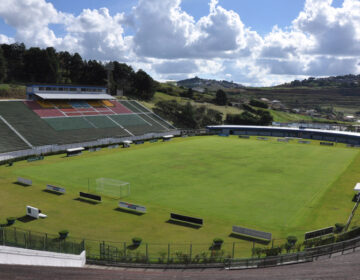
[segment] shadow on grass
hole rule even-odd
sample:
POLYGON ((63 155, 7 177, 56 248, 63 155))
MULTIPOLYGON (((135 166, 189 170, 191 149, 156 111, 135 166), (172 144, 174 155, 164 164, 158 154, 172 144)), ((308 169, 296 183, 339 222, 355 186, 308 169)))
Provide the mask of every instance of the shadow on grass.
POLYGON ((78 197, 79 198, 75 198, 74 200, 90 204, 95 205, 99 204, 101 202, 93 201, 89 200, 78 197))
POLYGON ((118 207, 113 209, 116 211, 132 214, 134 215, 141 216, 145 214, 145 213, 138 212, 125 209, 118 207))
POLYGON ((135 250, 141 245, 139 244, 132 244, 126 247, 128 248, 126 249, 131 250, 135 250))
POLYGON ((60 196, 64 194, 62 193, 58 193, 60 192, 52 191, 47 189, 43 189, 45 190, 42 190, 42 192, 46 192, 47 193, 56 195, 60 196))
POLYGON ((13 182, 13 184, 18 185, 24 187, 32 187, 30 185, 24 184, 21 183, 16 181, 17 182, 13 182))
POLYGON ((26 223, 36 220, 37 220, 36 218, 26 215, 23 216, 16 219, 21 222, 26 223))
POLYGON ((263 245, 267 245, 271 242, 270 241, 266 240, 264 240, 253 238, 249 236, 245 236, 232 233, 228 236, 230 237, 239 239, 252 242, 258 243, 263 245))
POLYGON ((222 245, 221 244, 217 245, 219 244, 214 244, 210 246, 209 249, 209 250, 213 251, 217 251, 220 250, 222 245))
POLYGON ((182 226, 191 228, 196 229, 202 228, 201 227, 201 226, 188 223, 180 221, 177 221, 169 219, 170 220, 166 221, 166 223, 182 226))

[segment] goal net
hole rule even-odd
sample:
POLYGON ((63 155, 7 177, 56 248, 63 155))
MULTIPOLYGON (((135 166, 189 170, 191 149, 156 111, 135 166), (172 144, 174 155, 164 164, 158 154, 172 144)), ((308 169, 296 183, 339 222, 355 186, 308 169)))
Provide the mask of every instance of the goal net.
POLYGON ((115 198, 122 198, 130 195, 130 184, 131 183, 118 180, 107 178, 98 178, 96 181, 96 192, 103 195, 115 198))

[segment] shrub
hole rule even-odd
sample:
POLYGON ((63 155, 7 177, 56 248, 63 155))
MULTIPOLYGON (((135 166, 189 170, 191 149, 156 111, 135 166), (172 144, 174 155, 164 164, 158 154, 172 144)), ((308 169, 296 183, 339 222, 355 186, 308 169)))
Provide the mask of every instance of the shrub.
POLYGON ((59 235, 60 239, 64 239, 68 236, 69 232, 68 230, 61 230, 60 232, 59 230, 59 235))
POLYGON ((287 238, 287 242, 292 246, 294 246, 296 244, 297 240, 298 240, 296 236, 288 236, 287 238))
POLYGON ((276 256, 280 254, 282 250, 282 249, 279 245, 279 247, 268 248, 264 249, 264 251, 267 257, 268 256, 276 256))
POLYGON ((5 220, 7 220, 7 224, 10 225, 14 224, 16 220, 16 217, 9 217, 5 220))
POLYGON ((133 239, 132 237, 132 241, 134 245, 140 245, 142 241, 142 238, 138 237, 134 237, 133 239))
POLYGON ((336 223, 335 226, 335 233, 341 233, 345 227, 345 225, 341 223, 336 223))
POLYGON ((216 245, 220 245, 224 242, 223 239, 219 238, 214 238, 213 240, 213 244, 216 245))

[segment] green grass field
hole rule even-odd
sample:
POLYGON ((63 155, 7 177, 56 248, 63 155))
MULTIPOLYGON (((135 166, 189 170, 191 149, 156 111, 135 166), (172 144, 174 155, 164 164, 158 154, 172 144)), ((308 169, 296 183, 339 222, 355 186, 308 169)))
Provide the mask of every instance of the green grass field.
MULTIPOLYGON (((177 138, 169 142, 148 143, 134 146, 128 149, 103 150, 95 153, 85 152, 82 156, 70 158, 59 155, 46 157, 43 161, 15 163, 12 167, 0 166, 0 222, 5 222, 6 217, 12 216, 19 217, 25 215, 25 205, 41 208, 48 218, 25 223, 17 221, 16 226, 43 232, 56 233, 62 229, 68 229, 73 237, 99 240, 128 241, 135 236, 141 236, 146 242, 159 243, 210 243, 214 237, 222 237, 226 242, 239 240, 230 236, 232 224, 272 232, 274 238, 284 238, 290 234, 302 236, 305 231, 333 225, 337 222, 345 222, 353 206, 351 200, 355 183, 360 180, 360 158, 358 150, 345 147, 339 144, 335 147, 320 146, 316 141, 309 145, 295 143, 280 143, 273 139, 269 141, 231 137, 207 136, 205 137, 177 138), (144 215, 136 215, 116 210, 118 200, 106 197, 101 204, 94 205, 77 200, 78 191, 88 191, 88 179, 92 185, 99 176, 131 182, 131 195, 122 200, 146 206, 149 212, 144 215), (204 218, 204 227, 197 229, 166 223, 171 212, 204 218), (44 191, 46 184, 64 186, 68 192, 64 195, 55 195, 44 191), (32 179, 35 185, 25 188, 14 183, 18 176, 32 179)), ((244 248, 249 246, 246 241, 242 241, 244 248)))

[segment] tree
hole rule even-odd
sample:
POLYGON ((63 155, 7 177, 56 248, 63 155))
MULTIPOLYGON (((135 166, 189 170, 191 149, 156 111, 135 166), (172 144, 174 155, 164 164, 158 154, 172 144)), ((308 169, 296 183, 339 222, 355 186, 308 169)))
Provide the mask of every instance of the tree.
POLYGON ((193 97, 193 89, 191 88, 189 88, 186 93, 186 97, 190 98, 191 100, 193 97))
POLYGON ((24 64, 23 60, 25 52, 26 49, 24 43, 20 44, 16 43, 14 44, 2 44, 1 47, 2 48, 4 57, 7 63, 7 77, 6 81, 10 82, 17 81, 26 81, 26 78, 24 73, 23 64, 24 64))
POLYGON ((155 83, 153 79, 144 71, 140 69, 135 73, 133 82, 133 86, 134 90, 133 94, 139 98, 145 100, 151 100, 151 99, 155 93, 155 83))
POLYGON ((219 89, 216 93, 216 98, 215 96, 214 102, 215 104, 220 105, 222 106, 227 104, 227 98, 226 94, 223 90, 219 89))
POLYGON ((258 108, 263 108, 267 109, 268 107, 268 106, 265 102, 259 101, 261 100, 252 99, 252 101, 251 99, 249 103, 251 106, 260 107, 258 108))
POLYGON ((84 68, 84 63, 81 57, 78 53, 76 53, 71 57, 70 61, 69 70, 70 71, 69 75, 71 82, 71 83, 76 84, 80 83, 80 81, 84 68))
POLYGON ((113 62, 114 68, 113 72, 112 70, 113 76, 114 89, 115 91, 118 89, 123 90, 124 95, 125 94, 131 92, 133 82, 135 73, 132 67, 124 63, 120 63, 116 61, 113 62))
POLYGON ((0 83, 3 83, 6 78, 6 71, 7 73, 6 65, 6 61, 3 55, 3 52, 1 48, 0 49, 0 83))

